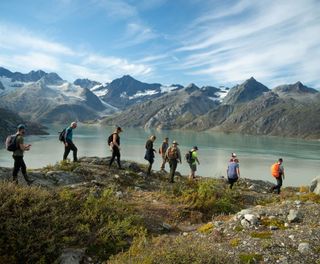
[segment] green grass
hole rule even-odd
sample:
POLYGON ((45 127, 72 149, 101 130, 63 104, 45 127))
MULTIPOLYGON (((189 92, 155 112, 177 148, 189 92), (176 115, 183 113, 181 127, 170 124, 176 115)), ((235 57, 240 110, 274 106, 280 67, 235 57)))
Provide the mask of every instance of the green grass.
POLYGON ((42 171, 47 172, 55 170, 58 171, 72 172, 73 171, 78 167, 80 166, 80 164, 76 162, 72 162, 69 160, 64 160, 59 162, 58 162, 54 165, 48 165, 42 169, 42 171))
POLYGON ((55 261, 63 249, 69 247, 86 248, 89 255, 99 260, 106 260, 111 255, 129 248, 130 242, 134 237, 145 233, 140 218, 131 209, 116 198, 112 190, 106 189, 99 191, 92 189, 70 190, 65 188, 55 191, 50 191, 42 189, 18 186, 8 183, 0 183, 0 263, 51 263, 55 261))
POLYGON ((143 237, 136 239, 131 247, 127 252, 111 257, 109 264, 130 264, 134 263, 145 264, 185 264, 189 263, 198 264, 217 264, 234 263, 232 259, 224 254, 224 255, 218 251, 213 243, 203 239, 196 239, 190 235, 185 237, 181 236, 175 238, 166 236, 154 238, 150 241, 143 237))
POLYGON ((251 253, 253 254, 248 253, 244 253, 239 255, 240 263, 243 264, 254 264, 258 262, 263 260, 263 259, 262 255, 258 254, 251 253))

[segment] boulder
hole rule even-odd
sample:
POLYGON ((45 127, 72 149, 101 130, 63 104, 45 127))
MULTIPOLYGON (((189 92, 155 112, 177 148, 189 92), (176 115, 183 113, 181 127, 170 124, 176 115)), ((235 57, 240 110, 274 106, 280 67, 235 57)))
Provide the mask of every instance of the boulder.
POLYGON ((287 220, 290 222, 288 223, 299 222, 302 220, 302 213, 301 215, 300 211, 293 209, 292 208, 289 212, 288 217, 287 215, 287 220))
POLYGON ((312 180, 310 187, 310 191, 318 195, 320 195, 320 176, 312 180))
POLYGON ((244 217, 244 219, 248 221, 250 224, 251 225, 255 226, 258 225, 259 221, 258 217, 256 215, 252 214, 245 214, 244 217))
POLYGON ((308 254, 310 251, 310 244, 308 243, 300 243, 298 247, 298 251, 302 254, 308 254))
POLYGON ((85 256, 85 250, 83 249, 65 249, 62 253, 59 259, 58 263, 63 264, 78 264, 82 263, 85 256))

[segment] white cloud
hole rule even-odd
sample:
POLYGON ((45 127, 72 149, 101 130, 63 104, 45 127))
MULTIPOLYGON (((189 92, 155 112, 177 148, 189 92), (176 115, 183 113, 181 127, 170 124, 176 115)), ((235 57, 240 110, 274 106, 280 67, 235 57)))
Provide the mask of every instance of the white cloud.
POLYGON ((238 3, 244 4, 233 10, 220 11, 214 19, 205 16, 196 20, 193 24, 206 23, 205 27, 194 28, 198 32, 193 32, 195 37, 191 39, 183 40, 184 44, 175 51, 183 57, 180 64, 171 68, 178 70, 187 70, 188 74, 195 76, 209 76, 213 79, 222 83, 242 81, 252 76, 272 86, 278 81, 294 82, 298 80, 309 83, 316 83, 320 86, 320 66, 317 62, 320 54, 320 18, 317 11, 320 7, 320 1, 281 1, 273 2, 263 0, 251 3, 249 12, 244 0, 238 3), (232 12, 238 15, 233 17, 232 12), (221 26, 224 22, 225 26, 221 26))
POLYGON ((2 36, 0 39, 0 47, 5 48, 11 50, 16 49, 25 50, 25 49, 38 51, 55 54, 74 55, 74 52, 68 47, 57 42, 53 41, 46 40, 43 38, 36 36, 30 32, 22 28, 0 24, 0 36, 2 36))
POLYGON ((27 71, 40 69, 48 71, 54 71, 70 81, 76 78, 89 78, 103 82, 109 81, 113 78, 122 75, 129 74, 141 77, 150 75, 152 68, 144 62, 136 63, 131 62, 126 59, 110 56, 102 56, 90 51, 83 51, 79 52, 76 48, 72 49, 66 45, 48 40, 42 37, 37 36, 27 30, 0 24, 0 36, 7 36, 4 38, 0 38, 0 65, 9 69, 23 72, 27 71))
POLYGON ((100 8, 104 8, 106 16, 108 16, 114 19, 127 19, 131 17, 134 17, 138 15, 137 8, 132 5, 131 5, 125 1, 121 0, 90 0, 93 4, 100 8))

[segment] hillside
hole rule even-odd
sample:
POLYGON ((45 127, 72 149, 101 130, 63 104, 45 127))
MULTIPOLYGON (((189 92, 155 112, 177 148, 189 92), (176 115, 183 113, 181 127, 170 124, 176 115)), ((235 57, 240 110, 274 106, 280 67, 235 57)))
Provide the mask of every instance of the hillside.
POLYGON ((271 184, 267 182, 241 179, 231 191, 223 179, 199 178, 191 183, 181 175, 177 176, 175 184, 168 184, 168 175, 163 172, 153 172, 152 177, 146 177, 145 166, 130 162, 123 162, 124 170, 107 169, 108 158, 95 158, 83 157, 77 164, 65 162, 29 172, 30 176, 36 180, 33 187, 18 186, 2 181, 10 178, 11 169, 0 168, 0 234, 0 263, 7 263, 97 263, 157 263, 161 264, 192 263, 317 263, 320 257, 320 229, 319 224, 320 196, 309 192, 307 187, 301 188, 285 188, 280 196, 269 192, 271 184))
POLYGON ((134 105, 127 110, 113 117, 107 117, 102 122, 102 124, 128 126, 141 126, 147 128, 170 129, 177 129, 183 127, 183 125, 192 121, 198 116, 206 113, 211 109, 215 108, 218 104, 218 101, 214 101, 209 98, 207 89, 201 90, 193 84, 192 84, 185 88, 162 96, 162 97, 140 104, 134 105))
MULTIPOLYGON (((20 117, 20 116, 15 113, 5 109, 1 108, 0 109, 0 141, 3 142, 7 136, 15 133, 16 132, 16 128, 18 124, 26 124, 27 128, 27 134, 32 135, 44 135, 48 133, 44 131, 46 128, 37 123, 27 122, 20 117)), ((1 146, 2 147, 5 145, 1 146)))
POLYGON ((18 113, 24 118, 28 120, 37 121, 48 123, 57 122, 66 122, 72 120, 76 120, 83 121, 96 119, 106 114, 115 112, 113 108, 109 106, 88 89, 65 81, 55 73, 47 73, 43 71, 32 71, 26 74, 19 73, 17 72, 13 73, 3 68, 0 68, 0 80, 4 88, 0 93, 0 106, 18 113))

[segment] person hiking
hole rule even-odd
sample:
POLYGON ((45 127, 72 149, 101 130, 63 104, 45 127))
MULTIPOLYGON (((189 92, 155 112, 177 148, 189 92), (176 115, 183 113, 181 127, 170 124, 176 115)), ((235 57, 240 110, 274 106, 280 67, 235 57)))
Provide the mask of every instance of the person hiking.
POLYGON ((240 177, 240 171, 239 164, 237 159, 231 159, 228 165, 227 171, 228 183, 229 185, 230 183, 230 189, 232 189, 235 182, 237 182, 240 177))
POLYGON ((28 185, 31 185, 34 181, 29 178, 27 174, 27 170, 26 165, 24 161, 24 153, 25 151, 29 151, 31 147, 31 144, 24 144, 25 126, 26 125, 21 124, 16 128, 18 129, 16 135, 16 149, 13 153, 14 165, 12 176, 13 174, 13 182, 17 184, 18 184, 18 173, 21 168, 22 175, 23 173, 24 178, 28 185))
POLYGON ((115 159, 116 158, 117 158, 117 162, 119 169, 122 169, 120 161, 120 156, 121 158, 120 151, 120 136, 119 134, 123 131, 121 127, 117 127, 115 131, 109 136, 108 143, 112 152, 112 156, 110 161, 109 164, 109 169, 110 169, 115 159))
POLYGON ((74 162, 78 162, 77 153, 78 149, 77 148, 73 142, 73 130, 77 128, 77 122, 72 122, 71 124, 66 130, 64 134, 64 141, 65 149, 63 157, 63 160, 66 160, 71 150, 73 151, 73 160, 74 162))
POLYGON ((163 142, 160 148, 159 149, 159 154, 161 155, 162 159, 162 163, 160 169, 161 171, 165 170, 165 165, 167 161, 166 157, 165 155, 167 150, 169 146, 169 139, 170 138, 166 137, 163 142))
POLYGON ((236 153, 231 153, 231 157, 230 162, 235 161, 235 162, 239 163, 239 159, 237 157, 236 153))
POLYGON ((282 158, 279 158, 278 161, 271 166, 271 173, 273 177, 275 177, 277 184, 275 185, 271 188, 271 192, 274 192, 274 190, 277 190, 277 194, 280 194, 280 192, 282 185, 283 181, 285 177, 284 173, 283 160, 282 158))
POLYGON ((172 146, 169 147, 166 152, 165 156, 168 161, 169 161, 170 169, 170 183, 174 183, 174 179, 175 173, 177 167, 178 161, 181 163, 182 163, 181 158, 181 153, 179 147, 178 149, 178 145, 179 145, 177 141, 173 141, 172 146))
POLYGON ((195 179, 195 173, 197 170, 197 162, 199 166, 200 164, 200 163, 198 159, 198 153, 197 155, 198 147, 196 146, 194 146, 189 152, 188 154, 190 155, 189 160, 187 160, 189 164, 191 171, 189 177, 190 180, 195 179))
POLYGON ((153 144, 156 139, 156 136, 154 135, 152 135, 147 141, 145 145, 146 151, 144 159, 148 161, 149 163, 148 169, 147 172, 147 176, 149 176, 151 175, 152 163, 153 165, 155 155, 153 154, 157 151, 153 148, 153 144))

